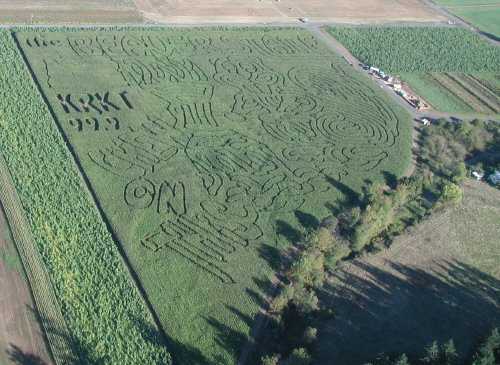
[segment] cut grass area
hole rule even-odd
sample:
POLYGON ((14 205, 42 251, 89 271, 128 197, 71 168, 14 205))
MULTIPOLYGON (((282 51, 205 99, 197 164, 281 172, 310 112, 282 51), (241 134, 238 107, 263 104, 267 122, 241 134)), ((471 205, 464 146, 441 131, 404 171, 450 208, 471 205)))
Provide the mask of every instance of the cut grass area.
POLYGON ((436 340, 443 343, 453 338, 461 359, 466 358, 480 339, 489 333, 491 327, 500 325, 500 247, 497 242, 500 232, 500 192, 484 183, 467 181, 465 191, 464 202, 460 207, 436 214, 407 234, 398 238, 389 249, 346 265, 333 277, 323 294, 323 298, 336 312, 337 317, 321 326, 318 364, 345 363, 360 365, 372 360, 381 353, 406 353, 412 358, 423 358, 422 350, 436 340))
POLYGON ((456 15, 484 32, 494 36, 495 37, 500 37, 500 1, 496 0, 484 0, 479 1, 475 0, 436 0, 435 2, 440 5, 446 7, 448 11, 456 15))
POLYGON ((234 364, 240 348, 245 342, 275 269, 277 252, 288 247, 297 235, 297 226, 304 230, 315 227, 320 219, 330 214, 326 203, 361 189, 367 179, 381 181, 385 172, 402 175, 410 160, 410 117, 384 94, 303 29, 262 29, 194 29, 87 31, 20 31, 16 36, 60 127, 109 225, 126 254, 170 340, 175 359, 181 364, 234 364))
POLYGON ((482 73, 465 74, 445 73, 409 73, 400 75, 402 80, 410 85, 413 90, 427 101, 434 108, 438 111, 456 113, 477 113, 487 115, 500 114, 500 91, 499 86, 500 74, 482 73))
POLYGON ((426 100, 435 110, 460 113, 466 113, 473 112, 472 108, 462 100, 446 89, 445 89, 435 82, 434 79, 427 74, 418 74, 420 73, 412 74, 402 74, 401 79, 408 83, 415 92, 426 100))
POLYGON ((478 28, 482 31, 486 33, 490 34, 496 37, 500 38, 500 2, 498 5, 490 7, 464 8, 451 8, 448 10, 478 28))

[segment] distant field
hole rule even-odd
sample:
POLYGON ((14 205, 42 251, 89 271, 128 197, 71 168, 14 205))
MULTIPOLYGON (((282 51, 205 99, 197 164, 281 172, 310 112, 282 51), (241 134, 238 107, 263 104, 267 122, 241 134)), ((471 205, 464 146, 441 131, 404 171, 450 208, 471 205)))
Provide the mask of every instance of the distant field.
POLYGON ((494 7, 488 7, 466 8, 450 8, 449 10, 461 18, 470 23, 484 32, 491 34, 497 37, 500 37, 500 3, 494 7))
POLYGON ((460 28, 366 27, 340 27, 330 28, 331 34, 341 42, 362 62, 378 67, 387 72, 400 77, 416 92, 420 95, 436 109, 445 112, 475 113, 492 115, 500 113, 499 73, 500 67, 500 48, 490 44, 472 32, 460 28))
POLYGON ((397 239, 390 249, 355 261, 346 265, 333 276, 322 297, 336 312, 336 319, 322 324, 317 364, 329 364, 333 363, 359 365, 374 359, 381 350, 398 353, 405 352, 412 358, 422 359, 423 350, 435 340, 443 343, 453 337, 460 359, 466 358, 479 340, 490 332, 492 326, 500 326, 500 249, 498 242, 500 231, 500 192, 484 183, 472 181, 466 183, 464 203, 460 206, 443 214, 437 214, 407 234, 397 239))
POLYGON ((365 0, 361 1, 339 0, 332 2, 328 0, 284 0, 280 1, 268 0, 259 1, 255 0, 180 0, 176 1, 154 0, 94 0, 90 1, 78 0, 65 1, 61 0, 0 0, 0 22, 19 23, 141 23, 145 20, 158 22, 179 23, 229 23, 240 22, 247 23, 281 21, 298 21, 298 17, 307 17, 312 20, 325 21, 375 22, 380 23, 399 21, 432 22, 444 21, 445 17, 426 6, 418 0, 365 0))
POLYGON ((329 32, 349 49, 353 55, 363 62, 380 68, 385 71, 396 74, 406 72, 498 72, 500 68, 500 47, 495 47, 476 34, 463 28, 437 27, 385 26, 338 26, 329 28, 329 32))
POLYGON ((21 23, 113 23, 121 23, 138 22, 142 21, 142 17, 136 8, 133 0, 94 0, 90 1, 72 0, 67 1, 61 0, 48 0, 44 1, 30 0, 0 0, 0 23, 14 24, 21 23))
POLYGON ((434 0, 434 2, 440 5, 447 6, 478 6, 483 5, 500 4, 500 0, 434 0))
POLYGON ((96 199, 146 293, 168 337, 174 359, 183 364, 235 364, 241 346, 245 343, 275 268, 275 252, 289 246, 290 233, 300 228, 305 218, 317 220, 330 214, 326 204, 340 197, 345 189, 360 190, 367 179, 381 180, 384 170, 401 176, 410 161, 410 117, 385 95, 304 30, 290 28, 276 29, 195 30, 166 30, 18 32, 16 36, 96 199))
POLYGON ((500 37, 500 1, 498 0, 435 0, 436 3, 440 5, 445 6, 447 10, 483 31, 497 37, 500 37))
POLYGON ((283 0, 279 1, 269 0, 258 1, 236 0, 207 0, 203 1, 193 0, 168 1, 158 0, 136 0, 137 6, 143 13, 146 19, 157 21, 180 23, 213 22, 254 22, 277 21, 298 21, 298 17, 307 17, 313 21, 368 22, 374 22, 381 23, 399 21, 431 22, 444 21, 444 17, 417 0, 363 0, 359 1, 343 0, 330 1, 326 0, 283 0))

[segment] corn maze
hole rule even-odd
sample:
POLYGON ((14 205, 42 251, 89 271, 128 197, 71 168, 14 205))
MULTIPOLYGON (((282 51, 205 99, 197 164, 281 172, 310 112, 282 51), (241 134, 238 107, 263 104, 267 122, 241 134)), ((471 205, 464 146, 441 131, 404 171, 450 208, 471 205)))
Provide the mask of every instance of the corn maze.
POLYGON ((343 195, 340 185, 357 191, 368 180, 380 179, 385 171, 401 176, 409 161, 410 132, 408 116, 306 31, 284 28, 271 30, 221 29, 201 30, 23 31, 15 33, 15 39, 90 190, 101 213, 123 250, 171 342, 169 349, 183 363, 233 363, 250 330, 251 320, 259 308, 257 297, 263 293, 272 274, 272 263, 265 253, 266 248, 282 249, 289 243, 277 228, 278 221, 298 226, 297 212, 306 212, 319 219, 328 215, 327 205, 343 195))

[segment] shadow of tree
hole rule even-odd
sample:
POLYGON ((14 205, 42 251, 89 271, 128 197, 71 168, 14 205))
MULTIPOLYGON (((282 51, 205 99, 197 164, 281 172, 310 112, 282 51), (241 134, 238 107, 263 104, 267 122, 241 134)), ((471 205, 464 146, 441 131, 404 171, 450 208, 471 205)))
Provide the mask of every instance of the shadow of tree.
POLYGON ((297 219, 302 226, 306 231, 310 231, 318 228, 320 223, 320 222, 314 215, 300 211, 301 210, 296 210, 294 213, 297 219))
POLYGON ((299 242, 302 238, 302 233, 297 229, 288 223, 282 220, 277 220, 275 226, 276 224, 276 234, 285 237, 291 244, 295 244, 299 242))
POLYGON ((93 358, 91 350, 86 348, 80 341, 58 325, 57 323, 42 315, 34 308, 28 305, 27 308, 37 320, 40 324, 43 330, 43 334, 47 344, 48 344, 48 337, 51 337, 51 345, 46 347, 50 350, 51 355, 58 354, 58 361, 67 364, 79 364, 100 365, 104 363, 102 359, 97 359, 93 358))
POLYGON ((277 248, 273 246, 267 244, 263 244, 258 247, 258 253, 261 258, 265 260, 270 267, 275 271, 280 270, 282 263, 282 256, 281 251, 277 248))
POLYGON ((397 187, 398 183, 398 179, 396 175, 392 173, 387 171, 383 171, 382 173, 384 177, 384 182, 385 180, 386 185, 392 189, 394 189, 397 187))
MULTIPOLYGON (((51 320, 40 315, 38 311, 28 306, 28 308, 41 324, 44 331, 44 336, 49 336, 52 340, 51 353, 59 353, 58 360, 61 363, 71 365, 104 365, 109 364, 111 360, 106 358, 98 358, 95 349, 81 342, 74 336, 68 333, 51 320), (71 347, 70 353, 61 348, 54 347, 62 344, 67 342, 71 347)), ((167 336, 164 332, 159 330, 151 323, 146 322, 133 316, 132 321, 145 340, 157 347, 166 347, 173 358, 173 364, 191 364, 215 365, 203 356, 198 350, 182 344, 167 336)), ((15 364, 24 365, 46 365, 42 362, 37 362, 38 358, 22 352, 17 346, 11 344, 7 352, 9 356, 15 364)))
POLYGON ((23 350, 11 343, 6 351, 9 359, 13 364, 20 365, 47 365, 41 358, 33 354, 21 351, 23 350))
POLYGON ((210 360, 198 349, 180 342, 174 339, 163 332, 158 330, 152 323, 148 323, 141 319, 135 317, 134 323, 143 335, 144 339, 155 346, 161 347, 166 345, 168 350, 172 357, 173 365, 181 365, 185 364, 200 365, 216 365, 217 363, 210 360))
POLYGON ((325 176, 326 181, 346 196, 349 203, 353 206, 357 206, 361 205, 361 201, 360 194, 352 189, 348 186, 340 181, 333 178, 329 176, 325 176))
MULTIPOLYGON (((210 326, 215 330, 216 336, 216 343, 221 347, 227 349, 240 349, 246 344, 248 340, 248 336, 244 333, 241 332, 234 329, 214 318, 210 317, 205 319, 210 326)), ((252 319, 238 311, 238 310, 234 308, 230 308, 238 317, 246 323, 252 325, 254 319, 252 319)))
POLYGON ((329 285, 319 294, 323 302, 335 310, 336 318, 332 321, 325 322, 320 329, 319 360, 318 364, 329 364, 333 363, 359 365, 372 360, 382 353, 406 353, 412 358, 419 358, 424 354, 420 352, 434 340, 443 343, 453 337, 459 354, 462 359, 469 357, 476 341, 493 327, 500 324, 500 281, 464 263, 453 261, 440 261, 432 264, 432 269, 425 270, 388 261, 383 265, 376 266, 360 261, 354 261, 352 265, 338 272, 333 279, 333 285, 329 285))

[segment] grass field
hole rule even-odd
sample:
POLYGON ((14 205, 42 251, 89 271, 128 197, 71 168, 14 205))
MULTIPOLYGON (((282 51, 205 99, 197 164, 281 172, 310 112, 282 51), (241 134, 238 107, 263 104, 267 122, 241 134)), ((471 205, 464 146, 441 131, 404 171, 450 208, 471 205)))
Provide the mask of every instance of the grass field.
POLYGON ((441 73, 410 73, 408 74, 401 74, 401 79, 409 84, 416 93, 423 96, 436 110, 458 113, 500 114, 500 74, 481 73, 477 74, 441 73))
POLYGON ((464 20, 478 28, 482 31, 486 33, 490 34, 496 37, 500 38, 500 2, 496 6, 492 7, 480 7, 471 9, 469 8, 450 8, 449 10, 464 20))
POLYGON ((500 1, 496 0, 487 0, 483 1, 469 0, 436 0, 436 3, 445 7, 449 11, 476 27, 482 31, 496 37, 500 37, 500 1))
POLYGON ((31 0, 0 0, 0 22, 3 24, 55 24, 64 24, 71 23, 75 24, 84 23, 135 23, 142 22, 142 16, 136 8, 133 0, 93 0, 89 1, 75 0, 47 0, 43 1, 31 0))
POLYGON ((170 347, 179 363, 200 364, 233 364, 240 348, 245 342, 276 264, 275 253, 289 245, 290 233, 330 214, 326 206, 350 189, 359 190, 367 179, 381 180, 384 170, 401 176, 409 164, 411 143, 409 116, 306 31, 290 29, 151 30, 38 32, 21 31, 15 35, 55 116, 56 120, 110 227, 125 253, 170 340, 170 347))
POLYGON ((463 205, 443 213, 437 213, 409 233, 398 238, 391 248, 380 253, 356 260, 346 265, 333 277, 323 293, 323 299, 336 310, 336 319, 323 323, 319 353, 318 364, 334 363, 360 365, 374 359, 381 351, 396 353, 406 352, 412 359, 424 357, 423 350, 435 340, 441 343, 453 339, 461 360, 469 356, 479 340, 488 334, 493 326, 500 326, 500 247, 497 242, 500 232, 500 192, 482 182, 468 181, 466 185, 463 205))
POLYGON ((459 28, 413 27, 335 27, 330 29, 331 34, 346 46, 360 61, 377 67, 399 77, 436 109, 444 112, 473 113, 487 115, 494 115, 500 113, 499 90, 500 48, 490 44, 472 32, 459 28))

